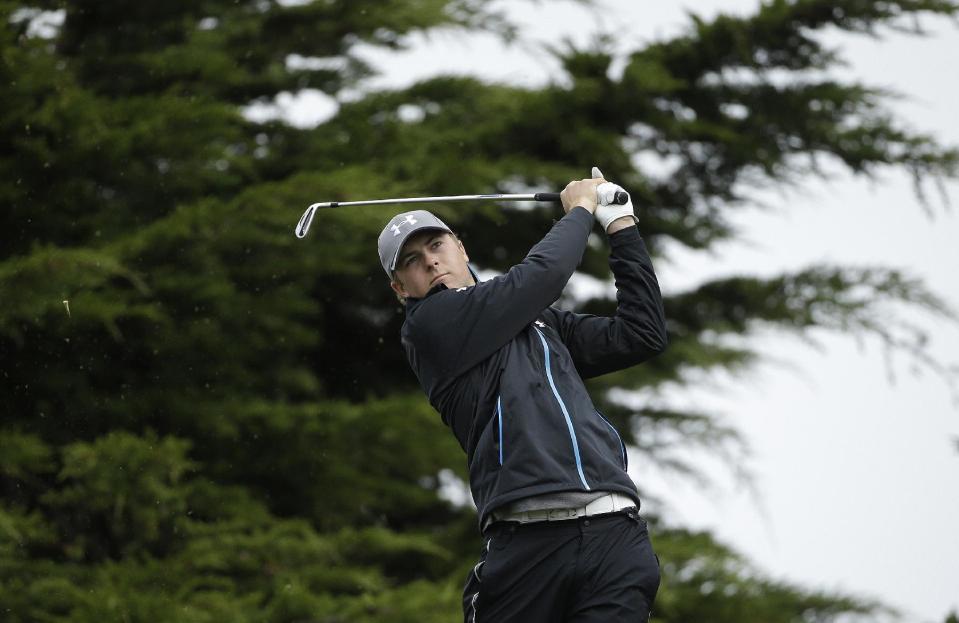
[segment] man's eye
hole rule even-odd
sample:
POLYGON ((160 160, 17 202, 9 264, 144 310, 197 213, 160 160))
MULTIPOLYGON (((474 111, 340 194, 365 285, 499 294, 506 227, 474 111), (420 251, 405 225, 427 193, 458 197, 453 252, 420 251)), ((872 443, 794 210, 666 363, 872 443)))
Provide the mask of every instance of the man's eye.
POLYGON ((406 259, 405 263, 406 267, 412 265, 416 258, 415 256, 411 256, 406 259))
POLYGON ((442 241, 436 241, 432 246, 432 248, 436 248, 442 244, 442 241))

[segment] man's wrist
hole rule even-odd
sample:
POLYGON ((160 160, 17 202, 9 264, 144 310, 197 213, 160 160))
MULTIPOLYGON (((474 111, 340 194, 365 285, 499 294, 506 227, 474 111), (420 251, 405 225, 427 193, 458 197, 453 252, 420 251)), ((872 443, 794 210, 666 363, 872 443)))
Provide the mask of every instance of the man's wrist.
POLYGON ((595 214, 591 212, 582 206, 576 206, 566 213, 563 218, 575 217, 577 220, 582 218, 584 223, 588 223, 590 228, 595 221, 595 214))
POLYGON ((628 227, 635 225, 635 221, 634 216, 628 215, 616 219, 610 223, 606 230, 608 235, 610 235, 628 227))

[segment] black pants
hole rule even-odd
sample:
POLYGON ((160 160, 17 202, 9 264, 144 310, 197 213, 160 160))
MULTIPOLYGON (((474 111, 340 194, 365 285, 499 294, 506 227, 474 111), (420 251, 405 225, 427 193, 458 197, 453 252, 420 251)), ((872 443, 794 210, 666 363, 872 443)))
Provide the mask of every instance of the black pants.
POLYGON ((645 521, 633 510, 626 512, 572 520, 522 524, 502 522, 491 525, 484 534, 484 546, 478 563, 470 573, 464 591, 464 618, 467 623, 535 623, 542 622, 593 623, 646 622, 660 583, 659 566, 650 542, 645 521))

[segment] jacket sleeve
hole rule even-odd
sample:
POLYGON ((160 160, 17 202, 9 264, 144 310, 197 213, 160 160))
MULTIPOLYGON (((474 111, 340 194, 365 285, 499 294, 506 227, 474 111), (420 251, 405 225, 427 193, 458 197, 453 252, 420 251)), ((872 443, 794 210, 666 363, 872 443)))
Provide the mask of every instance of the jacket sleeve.
POLYGON ((584 379, 602 375, 638 364, 665 350, 668 341, 661 293, 646 247, 636 227, 629 227, 610 235, 611 252, 609 264, 614 276, 617 293, 617 310, 613 317, 603 317, 569 312, 551 308, 544 315, 552 320, 551 325, 556 328, 570 353, 577 370, 584 379))
POLYGON ((558 298, 582 258, 593 221, 593 214, 581 207, 576 207, 559 220, 542 240, 534 246, 522 262, 514 266, 505 274, 467 288, 437 292, 424 300, 408 318, 408 331, 404 336, 414 369, 428 391, 442 384, 442 379, 452 379, 484 360, 510 341, 558 298))

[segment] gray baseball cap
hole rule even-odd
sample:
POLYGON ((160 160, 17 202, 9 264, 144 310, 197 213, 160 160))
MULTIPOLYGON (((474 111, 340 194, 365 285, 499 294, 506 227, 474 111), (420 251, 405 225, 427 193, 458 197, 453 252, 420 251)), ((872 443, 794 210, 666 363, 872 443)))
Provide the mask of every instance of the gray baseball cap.
POLYGON ((452 233, 451 229, 437 217, 428 211, 424 210, 416 210, 395 215, 384 228, 378 239, 378 252, 381 263, 388 276, 392 278, 396 265, 398 255, 405 241, 413 234, 422 230, 437 229, 452 233))

